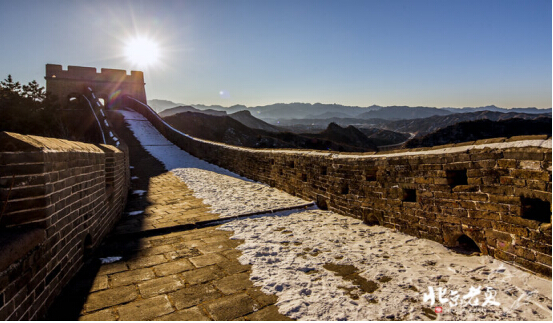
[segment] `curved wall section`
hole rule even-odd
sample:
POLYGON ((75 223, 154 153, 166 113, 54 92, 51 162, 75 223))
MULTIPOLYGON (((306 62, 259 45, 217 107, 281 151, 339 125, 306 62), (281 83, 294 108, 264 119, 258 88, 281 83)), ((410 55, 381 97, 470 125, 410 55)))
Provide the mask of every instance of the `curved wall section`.
POLYGON ((342 214, 362 219, 369 224, 379 224, 418 237, 430 239, 452 247, 466 244, 467 239, 474 241, 481 252, 541 275, 551 278, 551 138, 544 136, 502 138, 423 149, 357 154, 281 149, 277 150, 241 148, 193 138, 169 126, 150 108, 137 100, 126 98, 127 105, 142 114, 167 138, 181 148, 195 156, 257 181, 263 182, 297 196, 314 201, 321 207, 342 214))

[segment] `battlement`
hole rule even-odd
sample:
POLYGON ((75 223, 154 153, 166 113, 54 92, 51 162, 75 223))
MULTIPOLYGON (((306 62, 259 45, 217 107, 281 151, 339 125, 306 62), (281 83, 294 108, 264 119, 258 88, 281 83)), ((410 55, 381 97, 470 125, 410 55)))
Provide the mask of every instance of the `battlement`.
POLYGON ((66 71, 63 69, 62 65, 54 64, 46 64, 46 79, 55 79, 84 80, 108 82, 123 82, 144 83, 143 71, 132 71, 128 75, 126 70, 102 68, 98 74, 96 67, 68 66, 66 71))
POLYGON ((144 76, 142 71, 132 71, 128 75, 126 70, 102 68, 99 73, 95 67, 68 66, 66 71, 61 65, 55 64, 47 64, 45 77, 46 81, 46 91, 55 95, 60 99, 62 104, 71 98, 87 92, 88 88, 92 89, 98 97, 103 98, 105 102, 109 102, 110 96, 115 92, 128 95, 146 103, 146 95, 144 85, 144 76))

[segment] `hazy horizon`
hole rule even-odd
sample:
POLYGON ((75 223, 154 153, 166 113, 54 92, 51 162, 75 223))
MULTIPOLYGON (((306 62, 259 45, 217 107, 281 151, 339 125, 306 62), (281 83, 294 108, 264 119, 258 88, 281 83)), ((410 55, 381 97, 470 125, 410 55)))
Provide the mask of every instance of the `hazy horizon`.
POLYGON ((498 108, 511 109, 524 109, 528 108, 545 109, 552 109, 553 107, 547 107, 541 108, 529 106, 511 107, 505 107, 499 106, 495 104, 489 104, 478 106, 465 106, 461 107, 443 106, 424 106, 420 105, 416 106, 408 105, 399 105, 395 104, 391 105, 381 105, 377 104, 361 105, 363 106, 357 105, 355 106, 338 103, 310 102, 275 102, 267 104, 259 105, 247 105, 239 103, 227 106, 219 104, 188 103, 179 102, 175 102, 171 100, 162 99, 156 98, 148 99, 148 101, 152 101, 156 100, 161 101, 169 101, 175 104, 180 105, 188 105, 192 106, 196 105, 211 106, 220 106, 224 108, 230 108, 236 106, 245 106, 249 108, 274 105, 283 104, 309 104, 314 105, 318 104, 325 105, 339 105, 353 107, 365 108, 369 108, 373 106, 386 107, 402 106, 415 107, 433 108, 442 109, 446 109, 481 108, 489 107, 494 106, 498 108))
POLYGON ((281 102, 330 102, 350 106, 371 106, 481 107, 492 104, 505 108, 531 107, 552 108, 551 1, 401 0, 385 1, 361 0, 339 1, 335 0, 273 1, 237 0, 139 1, 55 1, 22 0, 10 2, 4 1, 0 6, 1 49, 0 80, 10 75, 22 84, 35 80, 44 85, 45 64, 61 64, 65 69, 69 65, 144 71, 147 97, 182 102, 202 102, 196 104, 230 106, 234 105, 261 106, 281 102))

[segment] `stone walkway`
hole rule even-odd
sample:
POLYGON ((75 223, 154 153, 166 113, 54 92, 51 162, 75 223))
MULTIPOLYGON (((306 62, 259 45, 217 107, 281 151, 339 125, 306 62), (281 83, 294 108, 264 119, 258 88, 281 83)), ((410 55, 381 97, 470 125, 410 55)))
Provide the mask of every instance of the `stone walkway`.
POLYGON ((139 194, 133 194, 146 199, 147 205, 140 203, 136 206, 129 205, 127 208, 126 216, 122 219, 112 234, 115 235, 137 233, 144 231, 156 229, 173 228, 181 226, 190 226, 219 219, 218 214, 208 213, 209 207, 193 196, 193 191, 188 188, 184 183, 171 173, 167 172, 157 176, 150 178, 150 183, 147 193, 143 190, 137 190, 139 194))
POLYGON ((233 248, 242 242, 228 239, 232 233, 218 230, 214 227, 204 228, 139 239, 138 241, 108 243, 104 248, 104 252, 123 257, 123 261, 102 265, 94 279, 92 287, 80 314, 79 320, 123 320, 127 321, 142 320, 232 320, 236 319, 255 320, 286 320, 287 318, 279 314, 275 305, 276 297, 266 295, 253 286, 249 278, 251 266, 241 265, 237 260, 241 253, 233 248))
POLYGON ((165 171, 160 163, 149 155, 128 131, 117 132, 129 146, 131 163, 132 189, 139 194, 131 194, 121 221, 79 273, 64 290, 49 310, 46 320, 123 320, 127 321, 144 320, 291 320, 277 312, 276 296, 264 294, 250 282, 251 265, 241 265, 237 259, 242 253, 234 248, 243 241, 229 239, 233 232, 217 230, 217 214, 207 213, 209 207, 192 195, 192 191, 172 173, 165 171), (100 258, 117 257, 118 261, 100 265, 100 258))

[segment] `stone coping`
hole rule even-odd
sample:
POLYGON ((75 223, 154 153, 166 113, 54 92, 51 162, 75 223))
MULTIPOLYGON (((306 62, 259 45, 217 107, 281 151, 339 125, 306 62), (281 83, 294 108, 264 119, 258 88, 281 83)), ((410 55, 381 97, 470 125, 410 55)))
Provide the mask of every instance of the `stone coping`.
POLYGON ((44 151, 52 150, 53 151, 80 152, 103 153, 103 150, 93 144, 86 143, 54 138, 43 137, 31 135, 25 135, 9 132, 0 132, 0 137, 2 144, 0 147, 0 152, 21 152, 44 151))

